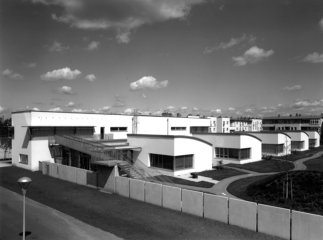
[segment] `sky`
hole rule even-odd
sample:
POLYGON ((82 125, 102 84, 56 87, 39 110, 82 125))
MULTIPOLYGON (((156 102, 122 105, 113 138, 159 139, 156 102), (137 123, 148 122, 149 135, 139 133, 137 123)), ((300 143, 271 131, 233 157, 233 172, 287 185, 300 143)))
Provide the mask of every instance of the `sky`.
POLYGON ((0 114, 4 115, 14 111, 35 110, 78 112, 124 113, 159 114, 163 112, 212 116, 241 116, 258 117, 300 113, 307 115, 317 115, 323 113, 323 0, 134 0, 0 0, 0 114))

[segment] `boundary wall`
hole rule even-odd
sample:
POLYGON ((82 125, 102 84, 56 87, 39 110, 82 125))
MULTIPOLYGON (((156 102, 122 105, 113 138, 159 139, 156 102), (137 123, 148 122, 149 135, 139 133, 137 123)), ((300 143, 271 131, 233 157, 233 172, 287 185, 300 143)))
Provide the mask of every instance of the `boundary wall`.
POLYGON ((39 168, 42 173, 42 174, 51 176, 52 177, 82 185, 90 186, 96 186, 96 173, 91 171, 74 167, 70 166, 42 161, 44 162, 39 162, 39 168))
POLYGON ((124 177, 115 176, 115 187, 113 192, 122 196, 152 204, 177 211, 225 223, 258 232, 271 235, 290 240, 322 240, 323 232, 323 216, 305 213, 283 208, 255 203, 239 199, 232 198, 200 192, 162 184, 124 177))
MULTIPOLYGON (((323 232, 323 216, 311 214, 283 208, 256 203, 234 198, 230 198, 223 196, 200 192, 162 184, 124 177, 115 174, 106 182, 110 184, 106 190, 119 195, 125 197, 170 209, 208 219, 217 221, 255 231, 275 236, 289 240, 322 240, 323 232)), ((78 184, 89 186, 90 185, 96 186, 95 179, 95 172, 54 163, 44 162, 40 162, 40 169, 43 174, 78 184)))

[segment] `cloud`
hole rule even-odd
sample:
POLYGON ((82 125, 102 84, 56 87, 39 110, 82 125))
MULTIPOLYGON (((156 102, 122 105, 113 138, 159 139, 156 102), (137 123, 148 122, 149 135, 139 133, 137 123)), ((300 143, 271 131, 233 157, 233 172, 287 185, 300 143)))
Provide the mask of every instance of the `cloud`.
POLYGON ((158 89, 167 87, 168 83, 168 80, 161 81, 157 81, 157 79, 151 76, 145 76, 134 82, 130 83, 130 89, 132 90, 149 89, 158 89))
POLYGON ((99 109, 99 111, 101 111, 106 112, 110 110, 112 108, 109 106, 105 106, 99 109))
POLYGON ((323 17, 319 22, 319 27, 320 25, 321 30, 323 30, 323 17))
POLYGON ((52 111, 56 112, 63 111, 61 107, 54 107, 56 108, 52 108, 47 111, 52 111))
POLYGON ((109 30, 114 31, 118 42, 123 43, 129 43, 131 34, 134 30, 144 25, 167 21, 173 19, 185 19, 189 14, 192 6, 205 2, 205 0, 164 0, 152 1, 142 0, 120 1, 113 1, 99 0, 95 1, 81 0, 32 0, 33 3, 48 5, 54 5, 58 6, 63 10, 60 15, 56 14, 52 14, 52 19, 59 22, 69 25, 70 27, 88 30, 109 30))
POLYGON ((135 111, 131 108, 128 108, 124 110, 124 113, 127 114, 131 114, 135 111))
POLYGON ((213 113, 221 113, 223 111, 220 109, 214 109, 210 111, 213 113))
POLYGON ((229 107, 228 110, 230 111, 234 111, 237 110, 233 107, 229 107))
POLYGON ((89 43, 87 47, 87 50, 91 51, 97 49, 99 47, 100 43, 101 42, 95 41, 93 41, 89 43))
POLYGON ((93 74, 89 74, 85 76, 85 79, 90 82, 94 82, 96 80, 96 76, 93 74))
POLYGON ((323 63, 323 54, 320 54, 316 52, 313 52, 313 53, 306 56, 303 60, 304 62, 317 63, 323 63))
POLYGON ((253 35, 249 35, 243 34, 241 37, 233 38, 226 42, 222 42, 216 46, 212 47, 208 47, 204 49, 204 54, 209 54, 217 50, 223 50, 231 48, 237 45, 242 43, 243 42, 254 43, 256 39, 253 35))
POLYGON ((85 112, 87 111, 79 108, 75 108, 70 111, 75 112, 85 112))
POLYGON ((61 52, 66 50, 70 48, 67 46, 65 46, 61 43, 57 41, 54 41, 52 45, 50 46, 49 47, 49 51, 52 52, 61 52))
POLYGON ((243 66, 249 64, 254 64, 259 62, 266 58, 268 58, 274 54, 274 52, 273 50, 269 50, 267 51, 256 46, 253 46, 245 52, 242 56, 234 57, 232 58, 235 63, 236 66, 243 66))
POLYGON ((66 107, 74 107, 75 105, 75 103, 71 101, 67 103, 69 104, 66 105, 66 107))
POLYGON ((69 86, 62 86, 62 87, 58 89, 58 92, 62 94, 70 95, 74 94, 71 87, 69 86))
POLYGON ((0 113, 2 113, 5 109, 1 106, 0 107, 0 113))
POLYGON ((302 89, 302 86, 300 85, 294 85, 292 86, 286 86, 282 89, 284 90, 289 91, 294 91, 302 89))
POLYGON ((21 74, 17 73, 16 73, 13 71, 9 69, 5 69, 2 73, 3 76, 8 78, 18 80, 22 80, 23 78, 23 76, 21 74))
POLYGON ((319 100, 310 100, 306 99, 308 100, 298 100, 293 103, 292 107, 295 108, 313 107, 323 107, 323 99, 319 100))
POLYGON ((71 80, 75 79, 75 78, 81 74, 81 73, 78 69, 72 70, 68 67, 67 67, 59 69, 55 70, 54 70, 45 74, 41 75, 41 79, 47 81, 53 81, 62 79, 71 80))

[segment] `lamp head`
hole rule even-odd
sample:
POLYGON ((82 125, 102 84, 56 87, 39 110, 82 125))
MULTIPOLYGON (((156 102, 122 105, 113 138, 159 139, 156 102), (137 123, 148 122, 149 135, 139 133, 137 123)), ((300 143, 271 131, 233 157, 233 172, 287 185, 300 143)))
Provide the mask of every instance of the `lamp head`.
POLYGON ((22 190, 27 190, 28 187, 32 181, 29 177, 22 177, 17 180, 17 181, 22 190))

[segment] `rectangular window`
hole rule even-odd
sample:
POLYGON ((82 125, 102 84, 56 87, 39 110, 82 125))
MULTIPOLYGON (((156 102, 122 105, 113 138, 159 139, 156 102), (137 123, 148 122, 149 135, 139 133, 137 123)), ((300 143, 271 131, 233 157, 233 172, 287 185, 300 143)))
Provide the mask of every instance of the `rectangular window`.
POLYGON ((28 165, 28 155, 24 154, 20 154, 20 158, 19 163, 28 165))
POLYGON ((153 167, 161 168, 166 169, 174 170, 174 158, 173 156, 165 155, 154 154, 150 154, 150 166, 153 167))
POLYGON ((110 127, 110 131, 113 132, 126 132, 127 131, 127 127, 110 127))
POLYGON ((283 153, 284 151, 284 144, 262 144, 262 152, 265 153, 272 154, 276 154, 283 153))
POLYGON ((190 129, 190 133, 208 133, 209 131, 209 127, 205 126, 191 126, 190 129))
POLYGON ((317 139, 309 139, 309 147, 313 148, 314 147, 316 146, 317 139))
POLYGON ((215 148, 216 152, 216 157, 219 158, 226 158, 242 160, 242 159, 246 159, 250 158, 250 148, 241 149, 227 148, 215 148))
POLYGON ((294 150, 300 149, 304 148, 304 141, 291 141, 291 149, 294 150))
POLYGON ((185 131, 186 129, 186 127, 171 127, 171 130, 174 131, 185 131))
POLYGON ((175 168, 176 170, 187 169, 193 168, 193 155, 183 155, 181 156, 175 156, 175 168))

